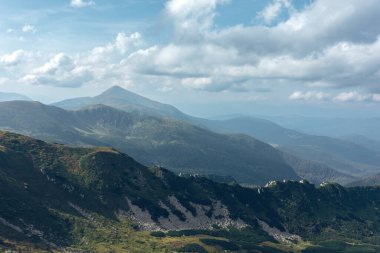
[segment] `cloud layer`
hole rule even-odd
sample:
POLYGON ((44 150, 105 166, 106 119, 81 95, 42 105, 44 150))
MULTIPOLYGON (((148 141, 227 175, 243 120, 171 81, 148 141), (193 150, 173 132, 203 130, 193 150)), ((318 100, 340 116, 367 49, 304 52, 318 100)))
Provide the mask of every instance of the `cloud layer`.
POLYGON ((322 101, 345 102, 380 102, 380 94, 363 94, 357 91, 352 91, 342 92, 334 95, 330 93, 327 93, 319 91, 309 91, 305 92, 299 91, 295 91, 287 98, 290 100, 316 101, 322 101))
POLYGON ((156 46, 137 52, 127 60, 137 73, 177 78, 188 87, 218 91, 228 89, 235 89, 248 83, 253 87, 257 84, 268 83, 275 85, 280 83, 301 84, 311 87, 336 88, 361 87, 371 92, 378 92, 380 88, 380 50, 380 26, 374 25, 380 22, 380 9, 377 1, 371 0, 365 2, 354 0, 347 1, 329 0, 319 0, 302 10, 296 11, 289 1, 273 1, 260 14, 268 23, 276 19, 281 8, 293 9, 289 18, 271 27, 261 25, 247 26, 239 25, 218 29, 214 29, 213 22, 217 5, 225 1, 193 1, 171 0, 166 6, 166 12, 175 25, 173 40, 167 45, 156 46))
MULTIPOLYGON (((380 25, 380 8, 377 0, 360 1, 356 0, 316 0, 302 9, 297 9, 290 0, 272 0, 259 12, 253 15, 251 19, 262 20, 260 24, 239 24, 219 27, 214 19, 219 13, 219 6, 229 4, 232 0, 168 0, 164 6, 162 13, 168 33, 162 41, 147 39, 139 32, 127 34, 123 32, 118 33, 113 41, 107 44, 94 47, 78 54, 58 53, 46 56, 20 49, 0 56, 0 71, 5 72, 12 68, 19 68, 18 82, 65 87, 74 87, 96 83, 153 85, 162 91, 169 91, 181 89, 203 90, 215 92, 225 91, 246 92, 255 92, 259 90, 275 91, 278 86, 289 91, 291 100, 308 100, 350 102, 379 101, 380 85, 380 25), (32 57, 35 64, 30 66, 32 57)), ((71 0, 71 7, 80 8, 95 5, 95 1, 71 0)), ((23 32, 36 32, 35 27, 26 24, 22 29, 23 32)))

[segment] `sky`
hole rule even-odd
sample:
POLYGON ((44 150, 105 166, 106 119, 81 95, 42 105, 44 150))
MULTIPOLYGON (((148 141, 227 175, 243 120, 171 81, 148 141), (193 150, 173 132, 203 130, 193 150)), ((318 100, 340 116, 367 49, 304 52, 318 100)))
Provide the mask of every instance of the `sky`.
POLYGON ((112 86, 117 85, 153 99, 174 105, 186 112, 194 115, 211 117, 223 115, 262 114, 280 115, 380 117, 380 4, 378 0, 166 0, 57 0, 53 1, 37 0, 1 0, 0 5, 0 92, 17 92, 46 103, 79 96, 93 96, 112 86))

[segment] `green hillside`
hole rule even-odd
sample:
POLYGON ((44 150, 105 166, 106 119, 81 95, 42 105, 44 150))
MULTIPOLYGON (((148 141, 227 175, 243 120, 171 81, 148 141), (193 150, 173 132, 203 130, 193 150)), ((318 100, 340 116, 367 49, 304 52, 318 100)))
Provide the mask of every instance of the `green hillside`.
POLYGON ((346 188, 333 184, 327 184, 318 188, 304 181, 269 182, 266 187, 254 188, 244 188, 238 185, 219 184, 202 177, 179 177, 160 167, 146 168, 130 157, 111 148, 74 148, 56 144, 50 144, 24 136, 0 131, 0 249, 17 249, 23 252, 68 252, 219 252, 225 250, 233 252, 375 252, 379 250, 380 222, 380 188, 346 188))

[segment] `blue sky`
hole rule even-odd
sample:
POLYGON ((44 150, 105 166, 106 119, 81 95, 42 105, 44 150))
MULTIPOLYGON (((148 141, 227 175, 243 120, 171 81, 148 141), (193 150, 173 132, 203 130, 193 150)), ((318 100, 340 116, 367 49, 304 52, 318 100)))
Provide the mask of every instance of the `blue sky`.
POLYGON ((186 112, 202 116, 229 114, 295 114, 325 116, 380 116, 380 3, 376 0, 269 0, 105 0, 57 0, 53 1, 1 0, 0 8, 0 91, 21 93, 47 103, 71 97, 94 95, 111 86, 118 85, 154 99, 175 105, 186 112))

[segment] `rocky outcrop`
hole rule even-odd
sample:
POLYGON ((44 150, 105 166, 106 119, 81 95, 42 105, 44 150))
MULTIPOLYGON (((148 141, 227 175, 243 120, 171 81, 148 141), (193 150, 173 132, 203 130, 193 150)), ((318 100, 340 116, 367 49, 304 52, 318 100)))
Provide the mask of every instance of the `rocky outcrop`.
POLYGON ((135 205, 128 199, 127 199, 130 209, 128 212, 124 212, 125 215, 138 225, 140 229, 152 231, 184 230, 189 229, 212 229, 215 225, 222 228, 233 227, 241 229, 248 225, 240 219, 235 220, 231 218, 228 208, 219 201, 213 201, 212 205, 209 206, 190 203, 196 211, 196 215, 193 215, 193 213, 181 204, 176 197, 170 196, 168 199, 169 202, 175 209, 183 214, 184 219, 180 219, 168 206, 161 202, 160 206, 168 211, 169 214, 167 218, 161 217, 156 221, 153 220, 150 214, 147 210, 143 210, 139 207, 135 205))
POLYGON ((300 236, 293 234, 290 233, 286 231, 282 231, 274 227, 269 226, 267 223, 259 219, 257 219, 258 222, 262 229, 275 239, 280 242, 284 242, 289 244, 293 244, 301 240, 302 240, 300 236))

